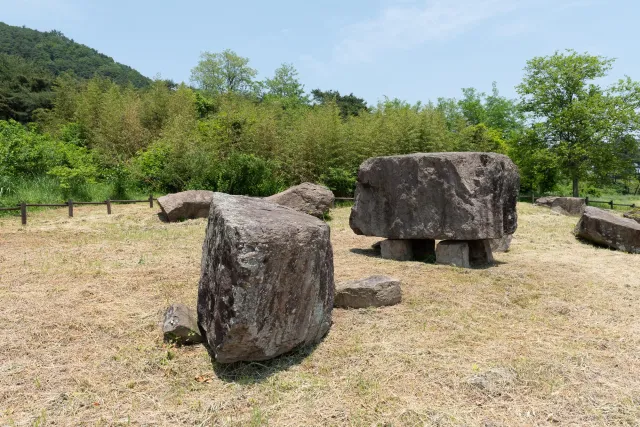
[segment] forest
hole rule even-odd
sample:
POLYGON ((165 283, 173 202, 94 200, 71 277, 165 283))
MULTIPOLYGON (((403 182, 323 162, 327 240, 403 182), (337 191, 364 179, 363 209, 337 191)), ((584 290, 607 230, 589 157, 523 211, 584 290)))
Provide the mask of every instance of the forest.
POLYGON ((40 33, 29 29, 24 39, 7 34, 17 27, 0 26, 0 205, 57 201, 69 198, 89 201, 138 194, 175 192, 190 189, 207 189, 236 194, 266 196, 303 181, 323 183, 341 197, 353 194, 358 165, 368 157, 423 152, 456 151, 491 151, 510 155, 521 171, 521 191, 539 194, 554 192, 584 196, 615 192, 621 194, 637 193, 640 185, 640 156, 639 131, 640 84, 628 77, 609 85, 600 84, 614 66, 613 59, 567 50, 529 60, 524 66, 522 81, 516 88, 518 99, 502 97, 495 82, 490 93, 464 87, 459 98, 437 98, 414 104, 388 97, 371 106, 356 95, 317 89, 307 92, 293 65, 285 63, 262 81, 247 59, 230 50, 215 53, 204 52, 193 67, 189 84, 159 79, 150 80, 85 46, 75 44, 58 32, 40 33))

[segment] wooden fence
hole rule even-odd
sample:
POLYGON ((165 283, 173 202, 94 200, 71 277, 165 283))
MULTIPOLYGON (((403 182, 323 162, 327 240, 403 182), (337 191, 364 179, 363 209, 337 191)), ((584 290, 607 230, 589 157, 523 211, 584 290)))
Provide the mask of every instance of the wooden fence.
MULTIPOLYGON (((586 196, 585 201, 585 205, 589 206, 593 204, 604 205, 608 205, 610 209, 614 210, 616 206, 628 208, 632 209, 638 206, 634 204, 626 204, 616 203, 612 200, 608 201, 597 200, 593 200, 586 196)), ((530 194, 523 194, 519 195, 520 200, 524 200, 531 201, 531 203, 535 203, 536 197, 535 193, 530 194)), ((547 195, 546 197, 565 197, 563 196, 547 195)), ((538 195, 538 197, 544 197, 539 195, 538 195)))
POLYGON ((27 207, 68 207, 69 218, 74 216, 74 206, 91 205, 106 205, 108 215, 112 214, 112 204, 146 203, 149 203, 150 208, 153 208, 155 200, 151 194, 147 200, 114 200, 108 199, 102 202, 80 202, 71 200, 71 199, 64 203, 60 204, 28 204, 24 202, 16 207, 0 207, 0 211, 20 211, 21 221, 22 219, 22 225, 27 225, 27 207))

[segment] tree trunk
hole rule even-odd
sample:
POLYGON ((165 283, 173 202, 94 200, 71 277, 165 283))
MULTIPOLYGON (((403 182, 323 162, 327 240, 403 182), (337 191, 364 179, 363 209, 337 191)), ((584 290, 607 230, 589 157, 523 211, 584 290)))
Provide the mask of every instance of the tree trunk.
POLYGON ((573 197, 579 197, 579 182, 577 177, 574 177, 573 180, 573 197))

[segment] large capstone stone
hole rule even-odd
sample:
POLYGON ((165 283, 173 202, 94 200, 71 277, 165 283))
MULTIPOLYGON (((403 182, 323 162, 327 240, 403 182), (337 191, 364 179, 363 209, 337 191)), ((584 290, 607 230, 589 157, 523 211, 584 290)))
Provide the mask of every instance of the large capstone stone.
POLYGON ((519 175, 516 167, 507 156, 493 153, 421 153, 408 155, 372 158, 362 164, 358 172, 355 200, 350 219, 350 225, 356 234, 397 239, 477 240, 498 238, 506 234, 513 234, 517 227, 516 206, 519 188, 519 175))
POLYGON ((401 284, 399 280, 391 277, 378 275, 362 279, 344 282, 336 285, 336 292, 334 306, 341 308, 360 308, 389 306, 397 304, 401 302, 401 284))
POLYGON ((322 218, 327 214, 334 203, 335 199, 333 192, 327 188, 323 186, 311 183, 304 183, 290 188, 282 192, 266 198, 268 201, 292 208, 298 211, 322 218))
POLYGON ((286 207, 277 205, 261 199, 214 193, 203 248, 201 275, 198 294, 198 323, 210 356, 220 363, 266 360, 290 351, 297 347, 319 342, 330 329, 334 294, 333 259, 329 227, 321 220, 286 207))
POLYGON ((188 191, 170 194, 158 198, 158 203, 163 213, 168 221, 173 222, 189 219, 203 218, 207 218, 209 213, 213 192, 204 190, 190 190, 188 191))
POLYGON ((591 207, 586 207, 576 227, 575 232, 577 236, 594 243, 615 249, 632 253, 640 253, 640 223, 633 220, 615 215, 602 209, 591 207))

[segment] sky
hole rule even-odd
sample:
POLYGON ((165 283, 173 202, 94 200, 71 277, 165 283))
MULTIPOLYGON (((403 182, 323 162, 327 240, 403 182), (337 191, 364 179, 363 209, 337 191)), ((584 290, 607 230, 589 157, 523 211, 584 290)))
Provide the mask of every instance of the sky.
POLYGON ((522 79, 527 60, 537 56, 548 56, 559 50, 572 49, 617 59, 607 82, 612 82, 626 75, 640 81, 640 57, 637 46, 640 2, 631 0, 325 0, 318 1, 290 0, 182 1, 114 0, 106 1, 76 0, 0 0, 0 21, 44 31, 56 29, 75 41, 93 48, 149 76, 189 82, 190 70, 197 64, 201 51, 218 52, 228 48, 250 59, 250 66, 258 70, 260 78, 270 77, 279 65, 286 62, 294 65, 306 89, 338 90, 345 94, 352 93, 373 104, 385 97, 402 99, 412 103, 434 101, 439 97, 460 97, 462 88, 473 87, 488 93, 494 80, 503 96, 516 97, 515 87, 522 79))

